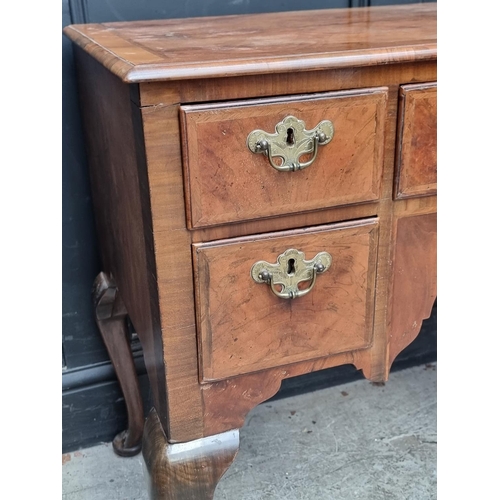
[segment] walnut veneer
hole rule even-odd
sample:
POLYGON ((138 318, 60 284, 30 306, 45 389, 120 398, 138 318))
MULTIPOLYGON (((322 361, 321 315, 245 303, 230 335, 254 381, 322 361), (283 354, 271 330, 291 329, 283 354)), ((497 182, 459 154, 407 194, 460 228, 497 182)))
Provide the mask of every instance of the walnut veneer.
POLYGON ((122 326, 124 314, 129 314, 142 342, 155 408, 147 420, 143 445, 151 499, 212 499, 217 482, 234 458, 238 448, 238 432, 249 409, 275 394, 284 378, 347 363, 355 365, 372 381, 386 381, 394 357, 417 336, 422 320, 428 316, 436 296, 436 5, 420 5, 68 26, 64 33, 74 41, 103 271, 96 286, 97 316, 103 336, 108 338, 129 408, 130 428, 115 445, 124 454, 137 452, 140 437, 137 399, 122 326), (303 143, 297 123, 286 131, 287 137, 258 147, 290 152, 302 143, 306 149, 293 165, 305 164, 318 151, 313 164, 295 171, 280 171, 269 164, 269 153, 256 154, 246 144, 250 133, 258 129, 271 134, 286 116, 295 116, 309 131, 327 119, 335 131, 331 137, 317 135, 303 143), (289 259, 282 271, 276 272, 279 256, 291 248, 303 252, 305 261, 327 251, 332 265, 303 264, 299 257, 289 259), (287 282, 296 282, 297 299, 279 297, 278 273, 287 282), (272 273, 259 282, 250 273, 257 260, 275 265, 272 273))

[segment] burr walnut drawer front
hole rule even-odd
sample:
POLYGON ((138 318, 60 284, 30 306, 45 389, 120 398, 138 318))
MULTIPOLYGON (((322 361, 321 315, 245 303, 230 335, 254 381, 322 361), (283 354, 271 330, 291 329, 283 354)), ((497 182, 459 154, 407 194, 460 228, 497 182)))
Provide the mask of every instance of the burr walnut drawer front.
POLYGON ((437 83, 428 83, 401 85, 400 90, 400 99, 398 137, 398 151, 396 163, 396 182, 395 197, 399 199, 417 196, 436 194, 437 190, 437 83))
POLYGON ((378 217, 360 221, 340 223, 307 229, 286 231, 193 245, 199 362, 201 382, 208 382, 268 368, 369 347, 372 341, 375 293, 376 259, 378 239, 378 217))
POLYGON ((377 200, 380 196, 387 94, 387 87, 380 88, 213 104, 181 106, 181 117, 188 228, 209 226, 377 200))

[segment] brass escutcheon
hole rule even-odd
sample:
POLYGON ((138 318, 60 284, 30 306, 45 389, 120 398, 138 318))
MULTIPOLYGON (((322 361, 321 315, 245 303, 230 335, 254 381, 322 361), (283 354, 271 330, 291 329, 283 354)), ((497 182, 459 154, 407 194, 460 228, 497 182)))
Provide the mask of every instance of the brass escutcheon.
POLYGON ((323 273, 328 270, 332 262, 332 256, 327 252, 320 252, 311 260, 305 260, 305 253, 295 249, 289 249, 278 256, 276 264, 272 264, 265 261, 259 261, 254 264, 251 269, 251 276, 256 283, 267 283, 275 295, 284 299, 293 299, 301 297, 310 292, 314 286, 316 281, 317 275, 323 273), (310 281, 308 288, 302 290, 298 288, 299 282, 310 281), (281 290, 276 290, 276 285, 281 285, 281 290))
POLYGON ((254 130, 247 136, 247 145, 251 152, 266 155, 272 167, 279 171, 294 171, 304 169, 312 164, 316 158, 319 145, 326 145, 332 140, 334 133, 334 127, 331 121, 324 120, 311 130, 305 130, 305 122, 293 116, 288 116, 275 126, 276 132, 271 134, 261 130, 254 130), (300 163, 300 157, 307 154, 312 154, 312 158, 305 162, 300 163), (281 158, 281 164, 277 164, 273 158, 281 158))

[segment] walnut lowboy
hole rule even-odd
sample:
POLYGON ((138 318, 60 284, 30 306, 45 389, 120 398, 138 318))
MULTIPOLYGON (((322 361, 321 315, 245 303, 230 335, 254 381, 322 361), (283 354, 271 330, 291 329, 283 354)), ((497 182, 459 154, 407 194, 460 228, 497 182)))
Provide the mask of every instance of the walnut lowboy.
POLYGON ((295 12, 208 18, 67 26, 65 33, 74 43, 103 273, 97 278, 94 293, 97 320, 124 392, 129 416, 128 428, 114 440, 115 451, 124 455, 137 453, 142 446, 151 499, 212 499, 218 481, 234 459, 238 448, 238 432, 248 411, 277 392, 283 379, 350 362, 372 381, 386 381, 393 359, 415 338, 436 297, 436 5, 426 3, 401 6, 295 12), (140 336, 155 405, 143 428, 142 404, 124 326, 127 313, 140 336))

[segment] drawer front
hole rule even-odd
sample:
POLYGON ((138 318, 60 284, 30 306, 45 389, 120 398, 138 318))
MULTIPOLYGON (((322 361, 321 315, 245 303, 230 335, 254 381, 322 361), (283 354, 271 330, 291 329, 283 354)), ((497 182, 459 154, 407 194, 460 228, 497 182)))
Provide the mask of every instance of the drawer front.
POLYGON ((396 180, 395 197, 398 199, 426 195, 434 195, 437 191, 437 84, 432 82, 427 84, 412 84, 401 86, 400 91, 400 101, 398 149, 396 164, 396 180))
MULTIPOLYGON (((218 380, 263 369, 369 347, 372 340, 375 291, 376 259, 378 236, 378 218, 374 218, 361 221, 321 226, 312 229, 281 232, 258 236, 193 245, 200 374, 201 382, 218 380), (318 274, 309 294, 293 299, 279 297, 273 293, 268 283, 257 283, 251 275, 253 265, 260 260, 275 265, 279 255, 294 249, 303 252, 306 260, 311 261, 322 252, 326 252, 332 257, 330 267, 318 274)), ((288 258, 290 253, 283 258, 287 273, 299 273, 301 266, 295 253, 292 264, 288 258)), ((311 285, 311 280, 307 279, 299 284, 299 290, 307 290, 311 285)), ((281 285, 274 284, 277 294, 282 289, 281 285)))
MULTIPOLYGON (((237 102, 221 104, 182 106, 181 113, 188 227, 193 228, 209 226, 376 200, 380 197, 387 91, 383 88, 237 102), (321 122, 328 119, 335 129, 331 142, 318 145, 315 161, 304 170, 280 171, 274 168, 266 155, 253 153, 247 145, 247 138, 255 129, 275 134, 277 124, 291 115, 304 122, 306 130, 312 130, 321 122)), ((282 143, 288 153, 293 147, 296 136, 287 137, 288 144, 282 143)), ((300 156, 301 164, 312 158, 312 153, 300 156)), ((273 162, 279 165, 281 160, 274 158, 273 162)), ((280 149, 277 143, 273 151, 280 149)))

